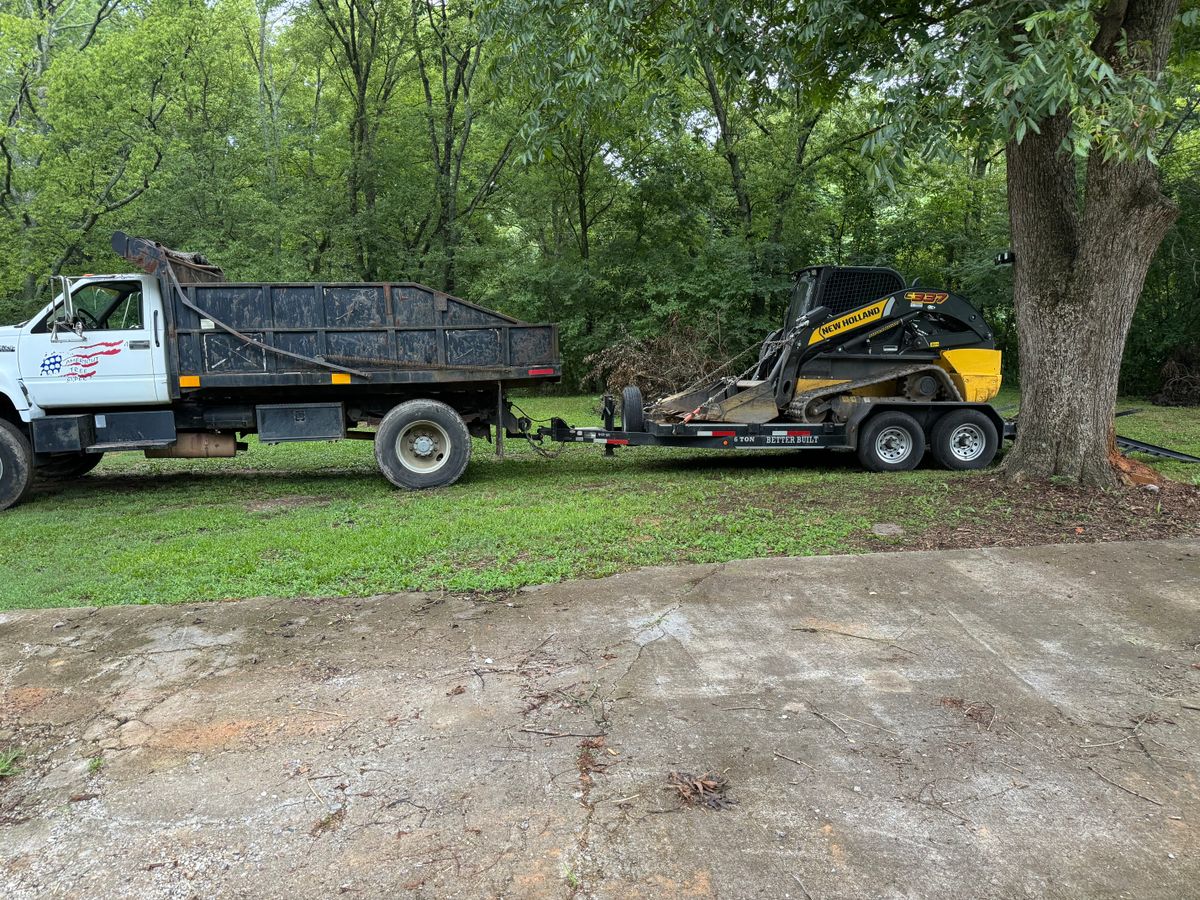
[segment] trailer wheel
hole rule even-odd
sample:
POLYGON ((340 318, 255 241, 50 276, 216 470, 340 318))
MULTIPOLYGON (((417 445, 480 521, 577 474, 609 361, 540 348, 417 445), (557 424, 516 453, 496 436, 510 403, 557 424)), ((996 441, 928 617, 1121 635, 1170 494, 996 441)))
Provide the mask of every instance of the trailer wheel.
POLYGON ((925 452, 926 438, 920 424, 911 416, 903 412, 892 411, 875 414, 869 418, 860 431, 857 456, 864 467, 872 471, 906 471, 914 469, 920 462, 925 452))
POLYGON ((20 503, 28 496, 34 482, 34 472, 32 448, 23 433, 13 424, 5 420, 0 420, 0 510, 7 509, 20 503))
POLYGON ((640 432, 645 430, 644 405, 643 395, 639 387, 631 385, 624 388, 622 394, 622 430, 626 432, 640 432))
POLYGON ((456 481, 465 471, 471 455, 471 438, 464 420, 453 408, 439 401, 424 399, 404 402, 392 409, 382 420, 375 438, 375 455, 381 471, 392 484, 406 489, 419 489, 446 486, 456 481))
POLYGON ((51 481, 69 481, 82 477, 95 469, 103 459, 104 453, 78 453, 51 457, 41 464, 35 463, 35 477, 51 481))
POLYGON ((933 427, 930 441, 932 453, 940 465, 950 470, 969 470, 982 469, 993 461, 999 446, 999 436, 995 425, 987 416, 977 410, 961 409, 946 413, 933 427))

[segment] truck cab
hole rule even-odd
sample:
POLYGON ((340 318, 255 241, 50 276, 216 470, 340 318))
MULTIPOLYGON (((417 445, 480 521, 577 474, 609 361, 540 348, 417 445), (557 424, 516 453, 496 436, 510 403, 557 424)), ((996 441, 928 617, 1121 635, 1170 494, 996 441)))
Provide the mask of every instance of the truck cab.
POLYGON ((6 396, 23 422, 29 422, 42 411, 150 406, 169 403, 162 303, 157 279, 150 275, 88 276, 73 280, 62 279, 63 290, 48 306, 22 325, 0 329, 0 392, 6 396))

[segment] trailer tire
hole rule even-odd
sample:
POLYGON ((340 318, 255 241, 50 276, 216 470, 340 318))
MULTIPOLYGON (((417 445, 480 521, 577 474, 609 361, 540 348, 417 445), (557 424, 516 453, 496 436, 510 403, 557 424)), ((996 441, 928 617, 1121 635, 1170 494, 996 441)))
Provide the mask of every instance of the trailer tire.
POLYGON ((859 460, 866 469, 877 472, 912 470, 919 464, 925 452, 926 438, 922 428, 916 419, 906 413, 895 411, 884 411, 873 415, 864 423, 860 431, 857 451, 859 460))
POLYGON ((18 427, 6 420, 0 419, 0 510, 5 510, 18 504, 26 498, 33 486, 34 478, 33 453, 29 441, 18 427))
POLYGON ((995 424, 983 413, 969 408, 949 411, 936 422, 931 432, 930 447, 937 462, 946 469, 957 470, 975 470, 984 468, 992 462, 999 448, 999 436, 995 424))
POLYGON ((408 489, 423 489, 450 485, 460 478, 470 460, 472 445, 468 428, 459 413, 446 404, 436 400, 423 399, 404 402, 393 408, 383 419, 377 431, 374 445, 376 460, 384 476, 395 486, 408 489))
POLYGON ((622 432, 640 432, 645 431, 644 402, 642 391, 635 385, 631 385, 624 388, 622 392, 622 432))
POLYGON ((35 463, 35 477, 50 481, 70 481, 85 476, 96 468, 103 459, 104 453, 86 453, 80 453, 51 457, 41 464, 35 463))

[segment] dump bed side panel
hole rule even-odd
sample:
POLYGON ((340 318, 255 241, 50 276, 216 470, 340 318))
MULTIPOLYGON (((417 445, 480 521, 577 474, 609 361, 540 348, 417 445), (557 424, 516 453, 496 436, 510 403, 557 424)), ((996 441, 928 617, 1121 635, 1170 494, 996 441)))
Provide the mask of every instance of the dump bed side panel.
POLYGON ((531 377, 557 377, 560 372, 556 328, 552 325, 530 325, 418 284, 284 284, 192 283, 168 292, 174 305, 174 332, 180 377, 199 376, 205 385, 278 384, 329 383, 330 373, 338 368, 368 375, 363 380, 375 384, 440 381, 527 379, 531 377), (553 369, 534 376, 528 370, 553 369), (291 355, 272 352, 274 347, 291 355))

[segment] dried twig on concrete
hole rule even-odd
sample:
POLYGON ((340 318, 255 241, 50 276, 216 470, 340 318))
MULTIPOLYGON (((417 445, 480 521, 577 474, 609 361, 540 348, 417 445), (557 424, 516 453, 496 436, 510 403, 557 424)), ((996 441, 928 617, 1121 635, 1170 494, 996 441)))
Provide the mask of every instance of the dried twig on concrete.
POLYGON ((551 738, 596 738, 605 736, 605 732, 593 733, 565 733, 553 732, 528 728, 521 728, 520 731, 524 733, 540 735, 551 738))
POLYGON ((844 736, 848 738, 850 737, 849 733, 838 723, 828 716, 814 709, 808 710, 815 716, 830 724, 840 732, 844 736))
POLYGON ((329 805, 318 793, 315 789, 309 777, 305 775, 305 780, 308 787, 315 799, 326 809, 327 813, 333 813, 329 805))
POLYGON ((1109 778, 1092 766, 1088 766, 1088 769, 1098 776, 1102 780, 1111 785, 1125 792, 1158 806, 1165 805, 1160 801, 1140 793, 1109 778))
POLYGON ((773 755, 778 758, 783 759, 808 768, 814 772, 817 772, 817 769, 811 765, 798 759, 788 756, 777 751, 772 751, 773 755))
POLYGON ((868 727, 877 729, 886 732, 895 736, 899 736, 897 732, 882 726, 862 720, 857 719, 846 714, 842 713, 841 715, 847 720, 868 727))
POLYGON ((893 639, 853 633, 834 629, 810 626, 793 626, 790 630, 816 634, 828 634, 883 644, 889 647, 893 647, 905 653, 916 656, 912 651, 897 643, 893 639))

